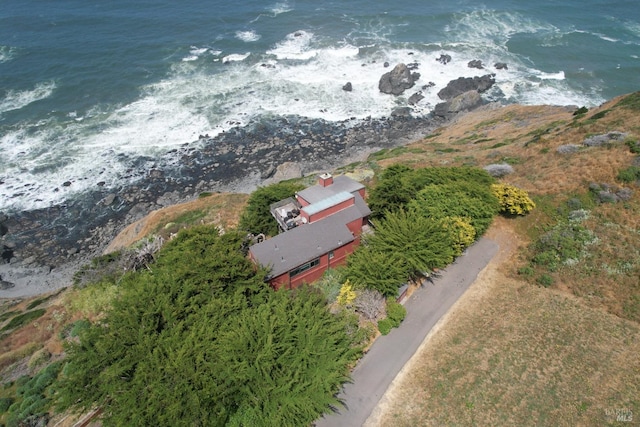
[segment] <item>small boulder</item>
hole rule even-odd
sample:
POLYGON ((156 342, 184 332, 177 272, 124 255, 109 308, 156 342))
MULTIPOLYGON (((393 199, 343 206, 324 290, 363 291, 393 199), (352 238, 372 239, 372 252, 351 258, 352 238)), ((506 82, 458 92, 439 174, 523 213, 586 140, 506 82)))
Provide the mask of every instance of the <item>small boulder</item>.
POLYGON ((400 107, 395 109, 394 109, 391 114, 392 117, 396 117, 409 118, 411 117, 411 111, 410 107, 400 107))
POLYGON ((393 70, 382 75, 379 82, 379 90, 383 93, 396 95, 400 95, 407 89, 411 88, 415 83, 415 72, 413 75, 405 64, 399 63, 401 64, 396 65, 393 70))
POLYGON ((508 66, 506 63, 502 62, 498 62, 494 64, 494 67, 499 70, 508 70, 508 66))
POLYGON ((469 62, 467 64, 469 68, 484 69, 484 67, 481 61, 479 60, 473 60, 469 62))
POLYGON ((424 97, 421 92, 417 92, 415 93, 409 97, 408 102, 409 105, 415 105, 423 99, 424 99, 424 97))
POLYGON ((437 61, 444 65, 448 64, 452 59, 453 58, 449 55, 445 54, 441 54, 436 60, 437 61))

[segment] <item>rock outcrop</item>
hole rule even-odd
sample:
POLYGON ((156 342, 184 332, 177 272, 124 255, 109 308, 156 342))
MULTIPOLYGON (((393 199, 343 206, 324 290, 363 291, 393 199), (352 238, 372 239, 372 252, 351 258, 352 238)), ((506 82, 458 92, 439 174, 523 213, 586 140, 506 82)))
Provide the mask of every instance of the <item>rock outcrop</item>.
POLYGON ((482 100, 478 91, 474 90, 471 90, 457 96, 449 101, 437 104, 434 109, 433 114, 437 117, 443 118, 448 120, 459 113, 464 111, 468 111, 478 107, 482 104, 482 100))
POLYGON ((401 95, 405 90, 414 86, 415 82, 420 76, 416 73, 411 73, 411 71, 407 65, 401 63, 396 65, 393 70, 382 75, 379 82, 379 90, 383 93, 395 95, 401 95))
POLYGON ((494 75, 489 74, 481 77, 466 78, 462 77, 455 80, 450 81, 446 87, 438 92, 438 97, 443 100, 447 101, 455 98, 458 96, 470 91, 475 91, 482 93, 486 91, 494 85, 495 83, 494 75))

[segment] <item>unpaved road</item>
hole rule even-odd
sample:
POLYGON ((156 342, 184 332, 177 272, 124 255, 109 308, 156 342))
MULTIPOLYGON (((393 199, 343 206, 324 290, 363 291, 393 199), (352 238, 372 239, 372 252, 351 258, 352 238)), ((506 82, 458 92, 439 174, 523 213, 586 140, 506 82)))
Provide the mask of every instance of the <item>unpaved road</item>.
POLYGON ((402 324, 388 335, 379 337, 367 353, 360 361, 352 373, 352 382, 345 385, 339 396, 345 403, 345 408, 339 408, 337 413, 326 415, 315 423, 317 427, 355 427, 363 425, 397 374, 416 351, 429 332, 439 320, 468 288, 496 254, 499 248, 495 242, 486 238, 482 238, 467 250, 465 255, 461 256, 451 265, 445 269, 440 277, 416 290, 405 304, 407 315, 402 324))

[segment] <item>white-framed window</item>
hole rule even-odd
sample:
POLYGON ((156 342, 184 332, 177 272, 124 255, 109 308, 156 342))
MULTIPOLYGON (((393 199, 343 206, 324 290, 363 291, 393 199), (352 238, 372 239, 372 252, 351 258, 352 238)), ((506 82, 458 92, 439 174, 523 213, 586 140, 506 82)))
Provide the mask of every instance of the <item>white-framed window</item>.
POLYGON ((291 278, 302 273, 320 264, 320 259, 318 258, 313 260, 295 268, 289 272, 291 278))

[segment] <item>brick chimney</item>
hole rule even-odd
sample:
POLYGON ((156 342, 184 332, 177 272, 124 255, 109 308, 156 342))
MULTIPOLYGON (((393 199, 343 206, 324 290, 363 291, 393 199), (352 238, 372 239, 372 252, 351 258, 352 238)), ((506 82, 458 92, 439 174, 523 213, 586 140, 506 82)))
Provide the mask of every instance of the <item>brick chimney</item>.
POLYGON ((323 187, 327 187, 333 184, 333 178, 331 174, 327 173, 324 173, 318 176, 318 184, 323 187))

